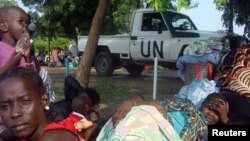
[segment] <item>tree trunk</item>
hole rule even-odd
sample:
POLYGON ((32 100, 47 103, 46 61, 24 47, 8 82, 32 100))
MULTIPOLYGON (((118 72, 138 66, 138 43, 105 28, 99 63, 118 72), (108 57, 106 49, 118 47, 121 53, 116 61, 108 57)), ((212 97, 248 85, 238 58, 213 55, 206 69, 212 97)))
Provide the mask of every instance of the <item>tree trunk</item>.
POLYGON ((108 7, 109 0, 99 0, 99 3, 95 14, 93 19, 90 31, 88 37, 88 41, 87 41, 85 50, 81 58, 80 64, 78 69, 77 72, 76 78, 83 87, 86 88, 88 87, 89 80, 91 69, 92 63, 94 59, 96 52, 97 45, 102 25, 105 15, 106 11, 108 7))
POLYGON ((228 35, 233 35, 233 28, 234 14, 233 8, 234 2, 234 0, 229 0, 229 24, 228 35))

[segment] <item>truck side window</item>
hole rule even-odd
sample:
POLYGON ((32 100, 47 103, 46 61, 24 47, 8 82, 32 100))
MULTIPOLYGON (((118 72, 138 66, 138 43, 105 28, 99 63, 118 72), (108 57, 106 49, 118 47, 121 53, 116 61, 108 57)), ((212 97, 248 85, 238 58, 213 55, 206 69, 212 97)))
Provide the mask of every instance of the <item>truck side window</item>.
POLYGON ((143 16, 142 22, 142 26, 141 31, 158 31, 161 27, 162 29, 163 30, 167 30, 166 26, 164 22, 160 13, 144 13, 143 16))
POLYGON ((188 16, 181 14, 170 12, 169 13, 165 13, 165 17, 166 16, 170 19, 172 26, 175 30, 197 30, 197 29, 194 24, 193 24, 191 20, 188 16))

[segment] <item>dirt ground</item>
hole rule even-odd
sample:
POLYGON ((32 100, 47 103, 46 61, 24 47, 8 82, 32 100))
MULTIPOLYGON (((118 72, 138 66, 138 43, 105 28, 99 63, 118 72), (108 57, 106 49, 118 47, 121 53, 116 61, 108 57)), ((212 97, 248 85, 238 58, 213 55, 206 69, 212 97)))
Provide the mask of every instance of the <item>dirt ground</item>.
MULTIPOLYGON (((133 86, 133 89, 129 90, 133 93, 137 93, 142 94, 145 99, 153 99, 153 84, 154 78, 153 71, 152 69, 146 70, 144 71, 142 75, 137 77, 133 77, 128 74, 126 70, 122 69, 120 69, 115 71, 113 75, 110 77, 114 85, 119 87, 120 86, 133 86)), ((181 87, 185 85, 184 83, 179 77, 176 70, 162 69, 164 70, 158 70, 156 88, 157 88, 156 93, 156 99, 159 100, 171 97, 179 91, 181 87)), ((65 68, 63 67, 49 67, 47 68, 52 78, 55 87, 63 87, 64 80, 65 76, 65 68)), ((98 76, 95 71, 95 69, 92 69, 90 78, 89 87, 93 87, 101 81, 102 77, 98 76)), ((77 71, 77 69, 70 69, 69 72, 70 75, 75 76, 77 71)), ((107 112, 111 111, 114 109, 110 108, 107 112)))

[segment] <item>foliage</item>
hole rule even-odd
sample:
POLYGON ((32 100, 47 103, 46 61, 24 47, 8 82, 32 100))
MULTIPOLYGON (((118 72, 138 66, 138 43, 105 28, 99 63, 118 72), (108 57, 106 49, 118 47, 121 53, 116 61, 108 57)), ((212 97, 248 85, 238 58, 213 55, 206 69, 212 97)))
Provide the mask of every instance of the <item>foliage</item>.
POLYGON ((181 8, 189 9, 190 5, 190 2, 192 1, 188 0, 177 0, 177 11, 180 12, 181 8))
POLYGON ((16 0, 0 0, 0 7, 2 7, 12 5, 17 5, 17 4, 16 0))
POLYGON ((116 26, 117 28, 118 26, 118 32, 120 33, 129 32, 129 28, 130 20, 132 13, 132 11, 139 8, 140 6, 140 0, 112 0, 111 6, 113 11, 112 16, 114 21, 113 21, 116 26))
POLYGON ((148 4, 152 7, 153 7, 157 10, 163 11, 164 10, 168 9, 172 9, 178 12, 180 12, 181 8, 189 9, 190 8, 194 8, 198 6, 198 3, 194 2, 191 1, 193 0, 146 0, 147 4, 148 4))
POLYGON ((35 6, 35 12, 39 12, 37 13, 41 15, 40 16, 39 20, 37 20, 36 24, 39 30, 38 31, 40 35, 46 35, 50 37, 51 38, 57 36, 55 35, 65 36, 77 40, 77 36, 80 34, 87 34, 89 30, 96 7, 98 3, 98 0, 85 1, 79 0, 22 0, 22 1, 26 7, 27 6, 33 5, 34 8, 35 6))
POLYGON ((168 9, 170 4, 171 4, 171 0, 146 0, 147 4, 152 5, 153 5, 156 10, 163 10, 168 9))
MULTIPOLYGON (((113 22, 116 26, 119 33, 129 32, 129 28, 130 20, 132 13, 132 11, 142 7, 144 0, 111 0, 111 6, 110 4, 111 14, 113 10, 112 18, 113 16, 113 22)), ((170 9, 176 11, 177 7, 178 7, 179 11, 182 7, 185 8, 192 8, 197 7, 197 3, 195 3, 191 5, 191 0, 177 0, 178 5, 177 3, 176 5, 176 0, 145 0, 146 4, 147 2, 147 7, 154 7, 155 10, 163 10, 170 9)))
MULTIPOLYGON (((94 0, 90 1, 83 0, 22 0, 25 6, 32 7, 36 9, 29 12, 29 13, 37 26, 38 31, 37 31, 39 35, 48 36, 52 38, 58 35, 62 36, 66 36, 77 41, 77 35, 87 35, 89 31, 90 27, 98 2, 98 0, 94 0)), ((143 0, 111 0, 106 16, 103 23, 104 23, 101 33, 104 34, 115 34, 120 33, 129 32, 129 27, 132 11, 141 7, 142 7, 143 0)), ((147 0, 149 7, 153 7, 155 5, 156 10, 160 8, 163 9, 176 9, 176 0, 147 0)), ((179 7, 187 8, 188 6, 192 7, 191 0, 177 0, 179 7)))
MULTIPOLYGON (((57 38, 53 38, 50 43, 51 45, 51 50, 53 50, 54 48, 58 48, 57 47, 62 49, 63 50, 67 50, 68 47, 71 41, 69 38, 61 37, 55 37, 57 38)), ((34 45, 36 51, 43 50, 47 52, 49 51, 48 48, 49 50, 48 45, 48 38, 39 36, 35 38, 34 45)))

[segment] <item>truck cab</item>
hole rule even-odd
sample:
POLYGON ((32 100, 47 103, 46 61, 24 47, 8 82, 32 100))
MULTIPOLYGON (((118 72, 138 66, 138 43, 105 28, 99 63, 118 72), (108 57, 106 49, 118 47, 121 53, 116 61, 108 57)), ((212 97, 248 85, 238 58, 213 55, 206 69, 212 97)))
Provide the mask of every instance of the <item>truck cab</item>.
POLYGON ((152 9, 142 9, 135 11, 132 18, 131 25, 131 37, 130 50, 131 58, 135 61, 142 61, 140 62, 149 61, 153 61, 154 58, 157 57, 159 61, 159 63, 167 66, 173 63, 174 65, 178 58, 182 53, 182 52, 187 45, 197 40, 205 39, 210 37, 219 36, 218 33, 199 31, 195 25, 190 18, 186 15, 172 11, 156 12, 152 9))

